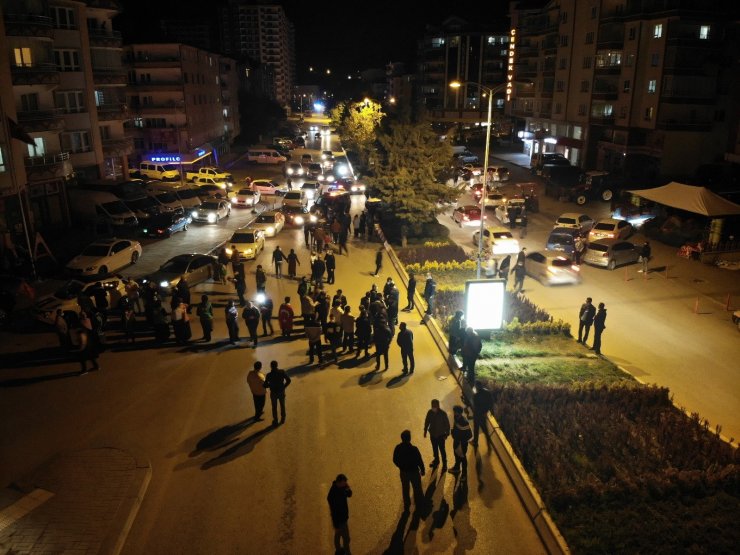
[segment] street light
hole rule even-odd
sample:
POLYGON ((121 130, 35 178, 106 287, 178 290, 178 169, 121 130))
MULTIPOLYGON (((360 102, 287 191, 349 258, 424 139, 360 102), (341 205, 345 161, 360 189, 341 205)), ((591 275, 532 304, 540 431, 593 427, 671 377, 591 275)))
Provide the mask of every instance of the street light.
MULTIPOLYGON (((508 83, 504 83, 492 88, 480 84, 475 82, 466 81, 465 84, 478 86, 484 93, 488 95, 488 103, 486 137, 485 148, 483 173, 484 177, 483 189, 483 193, 481 201, 481 208, 480 227, 478 245, 477 280, 481 278, 482 262, 483 242, 485 227, 485 212, 487 200, 488 188, 487 184, 488 178, 488 171, 490 140, 490 133, 492 122, 492 102, 494 94, 503 90, 507 87, 508 83)), ((448 85, 452 88, 459 89, 463 83, 459 81, 453 81, 448 85)), ((529 82, 526 84, 530 85, 533 83, 529 82)))

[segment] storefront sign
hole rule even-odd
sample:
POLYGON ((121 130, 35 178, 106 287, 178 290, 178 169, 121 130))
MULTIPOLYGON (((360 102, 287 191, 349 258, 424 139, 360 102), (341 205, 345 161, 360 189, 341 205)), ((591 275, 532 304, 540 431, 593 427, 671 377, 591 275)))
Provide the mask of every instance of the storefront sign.
POLYGON ((507 75, 506 98, 507 102, 511 100, 514 83, 514 64, 516 44, 516 29, 511 29, 510 35, 507 70, 507 75))

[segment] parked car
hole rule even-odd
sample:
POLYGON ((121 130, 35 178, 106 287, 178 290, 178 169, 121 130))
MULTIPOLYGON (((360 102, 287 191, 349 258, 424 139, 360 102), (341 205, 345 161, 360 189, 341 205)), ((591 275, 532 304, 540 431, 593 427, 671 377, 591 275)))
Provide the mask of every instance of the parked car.
POLYGON ((547 240, 546 245, 547 250, 563 252, 572 257, 575 252, 575 240, 580 234, 579 230, 574 228, 556 227, 551 232, 547 240))
POLYGON ((515 197, 511 198, 508 198, 504 204, 500 205, 495 208, 495 217, 503 224, 510 224, 510 214, 513 214, 515 218, 515 224, 522 224, 523 220, 523 211, 525 211, 527 203, 526 199, 519 197, 515 197))
POLYGON ((234 207, 254 207, 260 202, 260 192, 245 188, 239 190, 235 196, 231 198, 231 202, 234 207))
POLYGON ((303 206, 283 206, 280 211, 283 215, 285 219, 285 226, 299 227, 304 225, 309 220, 313 222, 317 221, 317 218, 309 213, 308 209, 303 206))
POLYGON ((559 251, 554 251, 547 250, 532 252, 525 257, 525 270, 527 275, 537 280, 544 285, 577 284, 581 282, 581 278, 579 268, 573 262, 570 257, 559 251))
POLYGON ((321 155, 321 159, 325 161, 326 160, 332 160, 332 162, 334 158, 333 153, 331 150, 323 150, 321 155))
POLYGON ((196 168, 186 171, 185 176, 186 180, 193 181, 201 177, 208 177, 233 183, 233 178, 232 174, 219 168, 211 166, 206 167, 196 168))
POLYGON ((13 317, 13 313, 17 310, 29 308, 33 303, 35 296, 35 291, 28 281, 20 277, 4 274, 0 274, 0 328, 4 327, 10 323, 13 317))
POLYGON ((192 216, 190 213, 183 215, 173 214, 164 214, 157 216, 153 216, 146 221, 142 228, 142 232, 145 236, 154 237, 169 237, 173 234, 179 231, 187 231, 188 227, 192 222, 192 216))
MULTIPOLYGON (((484 240, 484 246, 491 248, 491 253, 495 255, 518 254, 520 250, 518 240, 514 238, 512 234, 508 229, 501 227, 486 227, 483 234, 484 240)), ((480 231, 478 230, 473 235, 473 243, 476 247, 479 241, 480 231)))
POLYGON ((200 186, 207 185, 214 185, 226 192, 231 191, 233 185, 233 181, 221 178, 207 177, 202 176, 195 179, 194 182, 195 184, 200 186))
POLYGON ((594 224, 594 220, 587 215, 578 213, 564 213, 556 219, 553 228, 564 227, 577 229, 582 233, 586 233, 591 230, 594 224))
POLYGON ((454 158, 458 165, 471 164, 479 164, 479 160, 478 156, 469 151, 465 151, 454 155, 454 158))
POLYGON ((532 156, 530 163, 531 173, 539 173, 544 165, 550 164, 557 165, 570 165, 570 163, 564 155, 560 153, 537 153, 532 156))
POLYGON ((471 226, 480 225, 481 215, 481 207, 474 205, 465 205, 455 208, 452 214, 452 219, 460 226, 471 226))
POLYGON ((487 174, 490 180, 494 182, 504 182, 509 181, 510 177, 510 172, 508 168, 504 166, 489 166, 487 170, 487 174))
POLYGON ((631 224, 624 220, 610 218, 601 220, 595 223, 589 232, 588 237, 589 241, 601 239, 625 239, 631 235, 633 230, 631 224))
POLYGON ((506 205, 507 199, 506 195, 496 192, 491 192, 486 195, 486 208, 495 210, 498 207, 503 207, 506 205))
POLYGON ((122 297, 126 297, 125 282, 120 275, 114 274, 91 281, 69 280, 52 294, 46 295, 38 299, 34 306, 35 315, 37 320, 47 324, 53 325, 57 308, 61 309, 64 314, 72 314, 77 315, 81 309, 78 300, 80 295, 91 297, 93 304, 95 304, 91 289, 99 282, 106 293, 106 299, 110 308, 119 308, 122 297))
POLYGON ((573 202, 579 205, 583 205, 590 200, 600 200, 606 202, 611 201, 615 192, 621 191, 622 183, 616 178, 611 176, 608 172, 600 171, 588 171, 579 175, 579 182, 568 187, 560 187, 553 196, 564 197, 573 202))
POLYGON ((301 148, 305 148, 305 138, 302 136, 297 136, 293 139, 293 143, 296 147, 301 148))
POLYGON ((103 275, 137 262, 142 253, 141 244, 137 241, 126 239, 113 239, 97 241, 89 245, 78 255, 73 258, 66 266, 67 271, 72 275, 80 276, 103 275))
POLYGON ((192 212, 193 221, 209 223, 218 223, 221 219, 229 217, 231 209, 230 203, 224 200, 214 200, 216 199, 203 202, 203 204, 192 212))
POLYGON ((264 249, 265 243, 265 238, 264 234, 261 230, 257 230, 246 227, 236 230, 226 244, 226 253, 232 257, 234 246, 238 250, 240 259, 255 259, 260 252, 264 249))
POLYGON ((288 189, 287 185, 281 185, 274 181, 266 179, 257 179, 252 181, 251 186, 252 190, 258 192, 262 195, 282 196, 288 189))
POLYGON ((258 216, 256 220, 251 223, 249 227, 253 229, 262 230, 265 234, 266 237, 274 237, 282 230, 285 224, 285 218, 281 212, 273 210, 264 212, 258 216))
POLYGON ((641 247, 637 246, 630 242, 613 238, 611 239, 600 239, 589 242, 587 249, 583 257, 583 262, 597 266, 605 267, 612 270, 621 265, 636 263, 640 257, 641 247))
POLYGON ((214 256, 203 254, 192 253, 178 255, 165 262, 158 270, 142 279, 142 283, 154 282, 159 287, 162 294, 168 295, 176 284, 184 278, 190 287, 211 279, 215 274, 215 267, 217 260, 214 256))

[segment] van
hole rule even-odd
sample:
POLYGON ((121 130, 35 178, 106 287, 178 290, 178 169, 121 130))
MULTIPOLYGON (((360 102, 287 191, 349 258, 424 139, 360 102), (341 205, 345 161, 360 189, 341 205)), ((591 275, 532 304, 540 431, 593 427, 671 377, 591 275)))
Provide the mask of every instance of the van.
POLYGON ((165 212, 171 211, 178 216, 182 216, 184 213, 184 207, 175 193, 170 190, 153 189, 148 191, 148 195, 154 198, 162 207, 162 211, 165 212))
POLYGON ((147 194, 139 196, 133 196, 122 199, 124 203, 136 216, 140 220, 145 220, 151 217, 167 212, 172 212, 165 205, 157 201, 154 197, 147 194))
POLYGON ((197 187, 190 185, 181 185, 178 183, 152 182, 147 184, 147 189, 150 194, 157 192, 171 192, 176 196, 183 208, 197 208, 201 203, 198 193, 197 187))
POLYGON ((247 161, 251 163, 264 164, 277 164, 286 162, 287 158, 276 150, 272 148, 255 148, 253 149, 249 149, 247 153, 247 161))
POLYGON ((176 164, 168 164, 148 162, 141 162, 138 171, 132 172, 138 174, 138 176, 165 181, 175 181, 180 180, 180 167, 176 164))
POLYGON ((112 193, 99 191, 76 189, 69 189, 68 194, 70 210, 75 219, 96 225, 102 224, 119 227, 133 228, 138 225, 138 220, 135 214, 116 196, 112 193))

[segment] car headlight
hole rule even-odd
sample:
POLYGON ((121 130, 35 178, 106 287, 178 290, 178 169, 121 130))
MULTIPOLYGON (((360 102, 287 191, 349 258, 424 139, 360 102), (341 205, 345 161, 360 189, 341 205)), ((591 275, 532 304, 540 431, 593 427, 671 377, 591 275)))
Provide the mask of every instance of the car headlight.
POLYGON ((335 180, 335 178, 333 174, 327 174, 326 179, 327 181, 331 181, 330 182, 335 180))
POLYGON ((193 210, 195 211, 192 211, 191 215, 193 218, 197 218, 198 214, 197 210, 193 210))
POLYGON ((294 218, 294 222, 298 225, 302 225, 304 222, 304 221, 303 217, 299 216, 298 216, 294 218))
POLYGON ((214 223, 217 221, 217 217, 215 213, 209 213, 207 217, 208 222, 210 223, 214 223))
POLYGON ((230 256, 233 252, 232 249, 228 248, 226 248, 225 252, 230 256))
POLYGON ((319 175, 318 178, 319 181, 324 181, 326 179, 324 175, 319 175))
POLYGON ((318 221, 317 217, 315 215, 311 215, 310 218, 310 222, 315 223, 318 221))
POLYGON ((168 288, 170 284, 169 283, 168 281, 161 281, 159 284, 160 287, 163 288, 168 288))
POLYGON ((287 172, 288 175, 292 175, 293 174, 293 170, 292 169, 288 169, 287 172))
POLYGON ((271 234, 275 232, 275 228, 272 226, 271 226, 267 228, 266 231, 269 234, 271 234))
POLYGON ((253 249, 252 248, 248 248, 244 250, 245 254, 251 254, 253 253, 253 249))
POLYGON ((232 204, 236 204, 238 201, 237 197, 232 197, 231 202, 232 204))

